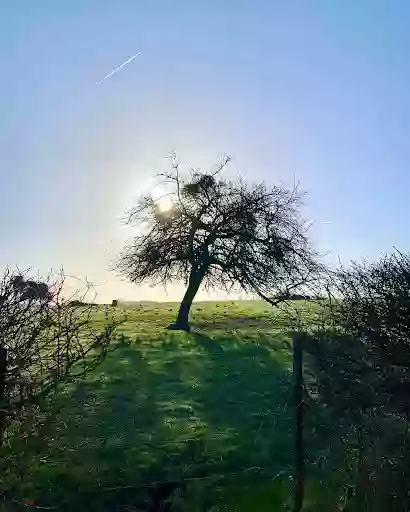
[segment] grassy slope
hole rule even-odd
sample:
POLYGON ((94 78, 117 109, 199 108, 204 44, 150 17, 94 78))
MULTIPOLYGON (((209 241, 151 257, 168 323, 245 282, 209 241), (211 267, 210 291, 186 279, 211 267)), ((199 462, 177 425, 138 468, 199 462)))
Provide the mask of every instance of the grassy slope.
MULTIPOLYGON (((291 436, 292 422, 288 335, 288 321, 285 316, 257 301, 197 303, 193 306, 192 317, 195 332, 188 334, 163 329, 175 316, 177 304, 153 304, 123 308, 128 319, 121 329, 131 340, 130 346, 119 348, 82 384, 68 387, 61 400, 64 407, 50 429, 41 433, 43 441, 37 439, 29 466, 23 469, 25 482, 16 482, 19 498, 26 496, 43 506, 52 506, 59 510, 138 510, 134 508, 122 508, 150 493, 152 482, 214 476, 216 482, 239 489, 256 480, 269 482, 280 470, 288 471, 291 463, 291 436), (218 475, 226 475, 220 481, 218 475)), ((193 491, 196 498, 209 481, 191 480, 191 488, 201 481, 201 487, 193 491)), ((96 323, 104 321, 104 313, 103 309, 96 314, 96 323)), ((189 510, 195 511, 191 502, 189 510)), ((213 493, 218 486, 212 485, 213 493)))

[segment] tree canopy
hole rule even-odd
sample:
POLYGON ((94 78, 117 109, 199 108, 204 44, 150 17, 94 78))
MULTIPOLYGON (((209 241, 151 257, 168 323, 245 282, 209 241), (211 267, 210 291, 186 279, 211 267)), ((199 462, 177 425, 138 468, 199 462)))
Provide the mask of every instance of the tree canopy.
POLYGON ((288 291, 304 284, 315 266, 315 254, 309 244, 307 236, 307 226, 300 213, 301 197, 297 187, 290 189, 278 185, 268 186, 264 183, 250 184, 241 179, 229 180, 223 177, 222 173, 230 159, 226 158, 214 172, 206 173, 195 170, 184 177, 174 156, 172 172, 158 175, 158 182, 165 192, 161 198, 150 194, 142 197, 137 205, 128 212, 127 222, 138 229, 138 233, 126 246, 120 257, 118 269, 134 283, 150 282, 165 285, 173 281, 183 281, 187 287, 174 328, 189 329, 188 316, 191 303, 201 285, 229 290, 237 286, 247 292, 255 293, 272 301, 277 295, 285 296, 288 291), (168 208, 162 208, 165 199, 168 208))

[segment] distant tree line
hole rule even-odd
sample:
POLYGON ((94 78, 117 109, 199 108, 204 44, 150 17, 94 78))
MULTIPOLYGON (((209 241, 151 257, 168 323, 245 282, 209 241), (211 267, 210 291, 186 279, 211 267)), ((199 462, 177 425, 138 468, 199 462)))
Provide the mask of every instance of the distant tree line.
POLYGON ((48 284, 40 281, 26 280, 23 275, 18 274, 12 278, 11 283, 14 293, 18 295, 20 301, 29 300, 46 300, 49 295, 49 291, 48 284))

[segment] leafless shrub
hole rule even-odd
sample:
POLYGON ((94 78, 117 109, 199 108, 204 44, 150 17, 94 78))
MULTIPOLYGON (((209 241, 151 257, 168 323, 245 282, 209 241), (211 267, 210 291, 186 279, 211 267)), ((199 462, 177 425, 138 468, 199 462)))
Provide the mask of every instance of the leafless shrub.
POLYGON ((28 420, 41 408, 45 401, 65 379, 82 377, 99 363, 113 346, 113 342, 117 337, 116 331, 119 321, 107 315, 103 330, 97 331, 94 326, 92 304, 85 305, 84 298, 90 291, 90 284, 85 284, 82 297, 76 294, 74 302, 73 297, 66 297, 65 288, 66 278, 62 272, 57 278, 47 277, 47 282, 28 279, 7 269, 0 282, 0 444, 20 431, 22 426, 27 427, 28 420))
POLYGON ((345 510, 408 510, 410 505, 409 467, 410 373, 410 255, 396 252, 369 264, 355 264, 332 273, 327 283, 328 299, 322 302, 322 316, 306 345, 311 380, 310 388, 323 410, 330 414, 339 430, 351 464, 354 460, 351 487, 354 494, 345 510))

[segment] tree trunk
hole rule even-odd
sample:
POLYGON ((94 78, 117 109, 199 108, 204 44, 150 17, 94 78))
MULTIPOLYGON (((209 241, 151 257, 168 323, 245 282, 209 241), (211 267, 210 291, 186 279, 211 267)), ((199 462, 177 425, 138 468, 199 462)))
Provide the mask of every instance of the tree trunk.
POLYGON ((183 330, 189 332, 190 328, 189 321, 189 314, 192 303, 205 275, 206 269, 201 269, 196 272, 192 272, 190 276, 187 289, 181 302, 177 317, 176 322, 168 327, 169 329, 178 330, 183 330))
POLYGON ((293 368, 294 390, 295 423, 294 446, 294 501, 293 512, 300 512, 303 506, 304 492, 304 453, 303 430, 304 380, 303 382, 303 342, 301 333, 293 333, 293 368))

